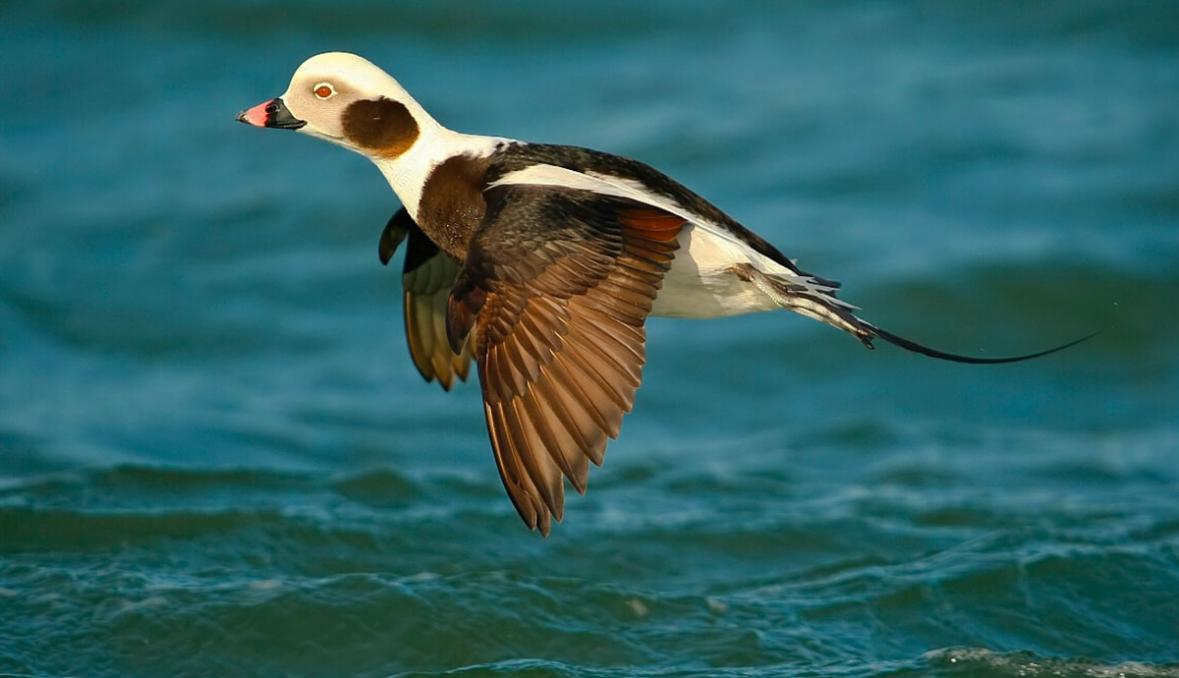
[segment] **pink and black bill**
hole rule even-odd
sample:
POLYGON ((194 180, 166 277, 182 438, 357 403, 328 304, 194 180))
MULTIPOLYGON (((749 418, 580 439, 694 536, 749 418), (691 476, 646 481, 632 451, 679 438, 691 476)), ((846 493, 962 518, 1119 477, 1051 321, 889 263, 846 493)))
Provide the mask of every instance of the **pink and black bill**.
POLYGON ((274 98, 242 111, 236 117, 237 121, 257 127, 262 127, 286 129, 298 129, 306 125, 305 121, 295 118, 280 98, 274 98))

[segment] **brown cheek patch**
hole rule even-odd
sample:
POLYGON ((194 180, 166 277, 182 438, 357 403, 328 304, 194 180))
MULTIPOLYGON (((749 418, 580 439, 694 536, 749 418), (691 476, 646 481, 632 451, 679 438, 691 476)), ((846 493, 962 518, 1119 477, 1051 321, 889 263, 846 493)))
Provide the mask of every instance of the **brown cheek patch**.
POLYGON ((403 104, 384 98, 376 100, 362 100, 352 103, 344 110, 342 122, 346 137, 359 147, 372 151, 377 155, 388 158, 397 157, 410 148, 419 134, 419 129, 411 114, 403 104))

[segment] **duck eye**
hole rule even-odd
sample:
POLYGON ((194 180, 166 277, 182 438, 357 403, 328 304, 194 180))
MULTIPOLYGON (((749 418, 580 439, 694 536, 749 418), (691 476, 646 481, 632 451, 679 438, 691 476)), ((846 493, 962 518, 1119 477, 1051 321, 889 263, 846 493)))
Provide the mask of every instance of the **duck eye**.
POLYGON ((319 99, 327 99, 334 95, 335 93, 333 86, 328 83, 319 83, 313 88, 313 92, 319 99))

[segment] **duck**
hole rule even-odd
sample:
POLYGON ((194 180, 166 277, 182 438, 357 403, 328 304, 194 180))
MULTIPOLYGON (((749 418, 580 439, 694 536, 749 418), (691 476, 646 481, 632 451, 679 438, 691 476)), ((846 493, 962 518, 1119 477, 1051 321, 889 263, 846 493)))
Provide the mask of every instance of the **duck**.
POLYGON ((421 376, 448 390, 476 365, 490 447, 505 490, 525 526, 546 536, 563 517, 565 480, 580 494, 586 493, 590 463, 601 466, 608 442, 619 436, 623 418, 633 407, 646 359, 646 321, 651 316, 706 319, 784 309, 832 326, 870 348, 877 339, 932 358, 971 364, 1011 363, 1049 355, 1091 338, 1095 333, 1041 351, 1008 357, 980 357, 943 352, 892 333, 859 317, 857 308, 839 297, 840 283, 805 271, 779 249, 698 194, 644 162, 587 148, 457 132, 440 124, 387 72, 361 56, 340 51, 313 55, 296 69, 285 92, 238 113, 236 120, 254 127, 282 129, 315 137, 363 155, 377 167, 401 203, 382 231, 377 251, 386 265, 402 242, 407 242, 403 268, 404 322, 410 356, 421 376))

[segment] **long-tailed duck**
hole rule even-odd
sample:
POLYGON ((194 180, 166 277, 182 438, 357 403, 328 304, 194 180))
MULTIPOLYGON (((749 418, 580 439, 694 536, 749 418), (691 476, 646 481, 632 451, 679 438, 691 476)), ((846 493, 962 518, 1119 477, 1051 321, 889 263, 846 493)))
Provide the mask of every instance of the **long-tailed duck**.
POLYGON ((1088 337, 1036 353, 1002 358, 971 357, 937 351, 886 331, 856 316, 854 307, 837 298, 838 283, 804 272, 778 249, 690 190, 642 162, 588 149, 458 133, 441 125, 388 74, 364 58, 348 53, 324 53, 308 59, 296 71, 285 94, 239 113, 237 120, 254 126, 292 129, 356 151, 375 163, 403 204, 382 232, 378 256, 386 264, 402 240, 409 238, 403 273, 405 326, 412 360, 427 381, 437 380, 445 390, 466 377, 472 357, 477 365, 491 447, 506 491, 527 527, 549 533, 551 518, 563 519, 563 476, 584 494, 590 461, 601 465, 608 438, 615 438, 639 388, 645 357, 645 321, 649 315, 708 318, 785 308, 848 332, 870 349, 875 338, 927 356, 966 363, 1001 363, 1025 360, 1062 350, 1088 337))

